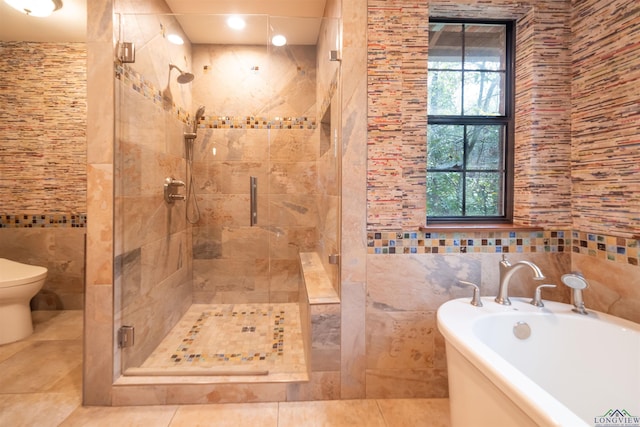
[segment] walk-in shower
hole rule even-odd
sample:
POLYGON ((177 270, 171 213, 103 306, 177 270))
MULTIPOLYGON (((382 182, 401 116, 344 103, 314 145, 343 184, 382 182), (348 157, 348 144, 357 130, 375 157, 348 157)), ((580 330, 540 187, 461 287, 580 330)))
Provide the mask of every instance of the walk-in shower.
MULTIPOLYGON (((186 36, 184 46, 169 45, 163 34, 147 30, 153 28, 173 29, 190 26, 190 20, 212 19, 207 28, 223 26, 226 16, 120 15, 120 37, 138 46, 135 63, 119 64, 122 78, 118 82, 116 165, 115 298, 115 332, 125 337, 132 332, 134 345, 124 338, 115 352, 116 376, 206 376, 198 381, 217 381, 212 376, 242 376, 241 381, 302 381, 309 376, 302 330, 309 321, 300 308, 303 296, 299 253, 316 251, 323 260, 339 252, 339 137, 339 102, 335 102, 340 63, 330 59, 329 51, 336 49, 338 27, 332 19, 299 18, 294 28, 316 28, 315 36, 302 40, 288 35, 289 45, 277 47, 270 44, 271 28, 280 28, 284 18, 250 16, 263 19, 264 40, 247 43, 199 39, 192 44, 186 36), (175 177, 186 183, 186 200, 165 204, 161 190, 165 177, 175 177), (252 176, 259 179, 256 224, 250 222, 252 176)), ((326 263, 333 279, 337 278, 337 266, 326 263)))

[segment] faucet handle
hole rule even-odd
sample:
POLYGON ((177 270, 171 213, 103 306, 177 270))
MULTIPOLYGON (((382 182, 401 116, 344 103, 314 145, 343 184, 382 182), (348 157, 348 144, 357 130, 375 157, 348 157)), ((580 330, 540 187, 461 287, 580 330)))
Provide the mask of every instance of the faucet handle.
POLYGON ((535 306, 538 307, 544 307, 541 296, 541 289, 544 288, 554 288, 557 286, 553 284, 544 284, 536 287, 534 297, 530 302, 530 304, 535 306))
POLYGON ((471 282, 460 280, 457 283, 464 286, 473 287, 473 296, 471 301, 471 305, 478 307, 482 307, 483 306, 482 302, 480 298, 480 290, 479 286, 471 282))

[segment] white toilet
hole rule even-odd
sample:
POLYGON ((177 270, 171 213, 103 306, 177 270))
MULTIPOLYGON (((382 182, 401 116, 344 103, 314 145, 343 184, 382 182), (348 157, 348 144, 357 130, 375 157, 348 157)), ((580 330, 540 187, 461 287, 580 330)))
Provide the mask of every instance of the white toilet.
POLYGON ((43 286, 47 273, 47 268, 20 263, 6 259, 0 257, 0 345, 24 339, 33 333, 33 327, 30 306, 30 301, 39 291, 43 286))

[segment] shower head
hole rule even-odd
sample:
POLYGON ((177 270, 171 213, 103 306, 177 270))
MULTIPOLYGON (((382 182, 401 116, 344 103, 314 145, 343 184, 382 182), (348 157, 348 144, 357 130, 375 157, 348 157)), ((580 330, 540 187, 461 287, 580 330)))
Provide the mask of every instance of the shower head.
POLYGON ((184 72, 177 66, 173 64, 169 64, 170 70, 174 68, 180 72, 180 74, 177 78, 177 82, 180 84, 185 84, 190 82, 194 80, 194 75, 190 73, 186 72, 184 72))
POLYGON ((189 83, 190 82, 194 79, 194 75, 190 73, 182 73, 181 75, 177 77, 177 79, 178 83, 183 84, 189 83))

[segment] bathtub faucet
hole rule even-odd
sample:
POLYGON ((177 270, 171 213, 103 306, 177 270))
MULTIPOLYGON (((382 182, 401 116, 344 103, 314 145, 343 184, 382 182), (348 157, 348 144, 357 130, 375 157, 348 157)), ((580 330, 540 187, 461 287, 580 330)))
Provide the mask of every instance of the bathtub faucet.
POLYGON ((512 275, 518 270, 523 267, 528 267, 532 269, 534 273, 534 280, 541 280, 545 278, 538 266, 531 262, 527 261, 520 261, 514 264, 512 264, 507 260, 505 255, 503 255, 499 265, 500 274, 500 278, 498 295, 495 299, 496 302, 503 305, 511 305, 508 295, 508 288, 512 275))

